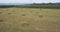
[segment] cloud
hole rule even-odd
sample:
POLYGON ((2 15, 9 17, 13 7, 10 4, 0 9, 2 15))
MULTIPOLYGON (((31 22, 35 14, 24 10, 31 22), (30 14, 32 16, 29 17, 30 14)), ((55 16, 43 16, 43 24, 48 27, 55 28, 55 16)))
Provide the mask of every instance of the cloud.
POLYGON ((33 3, 33 2, 38 3, 42 3, 45 2, 43 3, 54 2, 60 2, 60 0, 0 0, 0 3, 33 3))

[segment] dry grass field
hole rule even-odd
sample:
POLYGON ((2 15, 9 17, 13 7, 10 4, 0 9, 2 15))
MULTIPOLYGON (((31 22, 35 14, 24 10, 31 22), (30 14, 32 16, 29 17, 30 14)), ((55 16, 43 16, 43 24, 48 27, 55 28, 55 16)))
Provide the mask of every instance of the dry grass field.
POLYGON ((0 32, 60 32, 60 9, 43 9, 29 8, 0 8, 0 32))

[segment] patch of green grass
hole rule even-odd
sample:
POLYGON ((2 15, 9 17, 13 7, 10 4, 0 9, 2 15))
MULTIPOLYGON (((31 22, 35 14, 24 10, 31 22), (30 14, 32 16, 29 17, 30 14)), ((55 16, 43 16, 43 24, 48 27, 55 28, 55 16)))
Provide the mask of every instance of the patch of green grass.
POLYGON ((3 13, 1 12, 0 12, 1 15, 3 13))
POLYGON ((43 15, 39 15, 40 18, 45 17, 43 15))
POLYGON ((13 13, 8 13, 9 15, 13 13))

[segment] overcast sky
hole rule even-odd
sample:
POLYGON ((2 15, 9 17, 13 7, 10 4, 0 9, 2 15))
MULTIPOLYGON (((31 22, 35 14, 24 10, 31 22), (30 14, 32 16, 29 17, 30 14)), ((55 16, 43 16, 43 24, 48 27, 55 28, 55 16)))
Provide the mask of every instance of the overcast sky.
POLYGON ((37 3, 45 3, 54 2, 52 3, 56 2, 60 2, 60 0, 0 0, 0 3, 34 3, 32 2, 37 3))

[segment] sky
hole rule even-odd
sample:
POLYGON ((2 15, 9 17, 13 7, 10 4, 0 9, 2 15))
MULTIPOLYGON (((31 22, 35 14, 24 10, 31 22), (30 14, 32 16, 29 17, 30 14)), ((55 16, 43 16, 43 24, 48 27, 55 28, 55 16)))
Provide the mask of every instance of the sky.
POLYGON ((0 0, 0 3, 46 3, 53 2, 51 3, 60 2, 60 0, 0 0))

